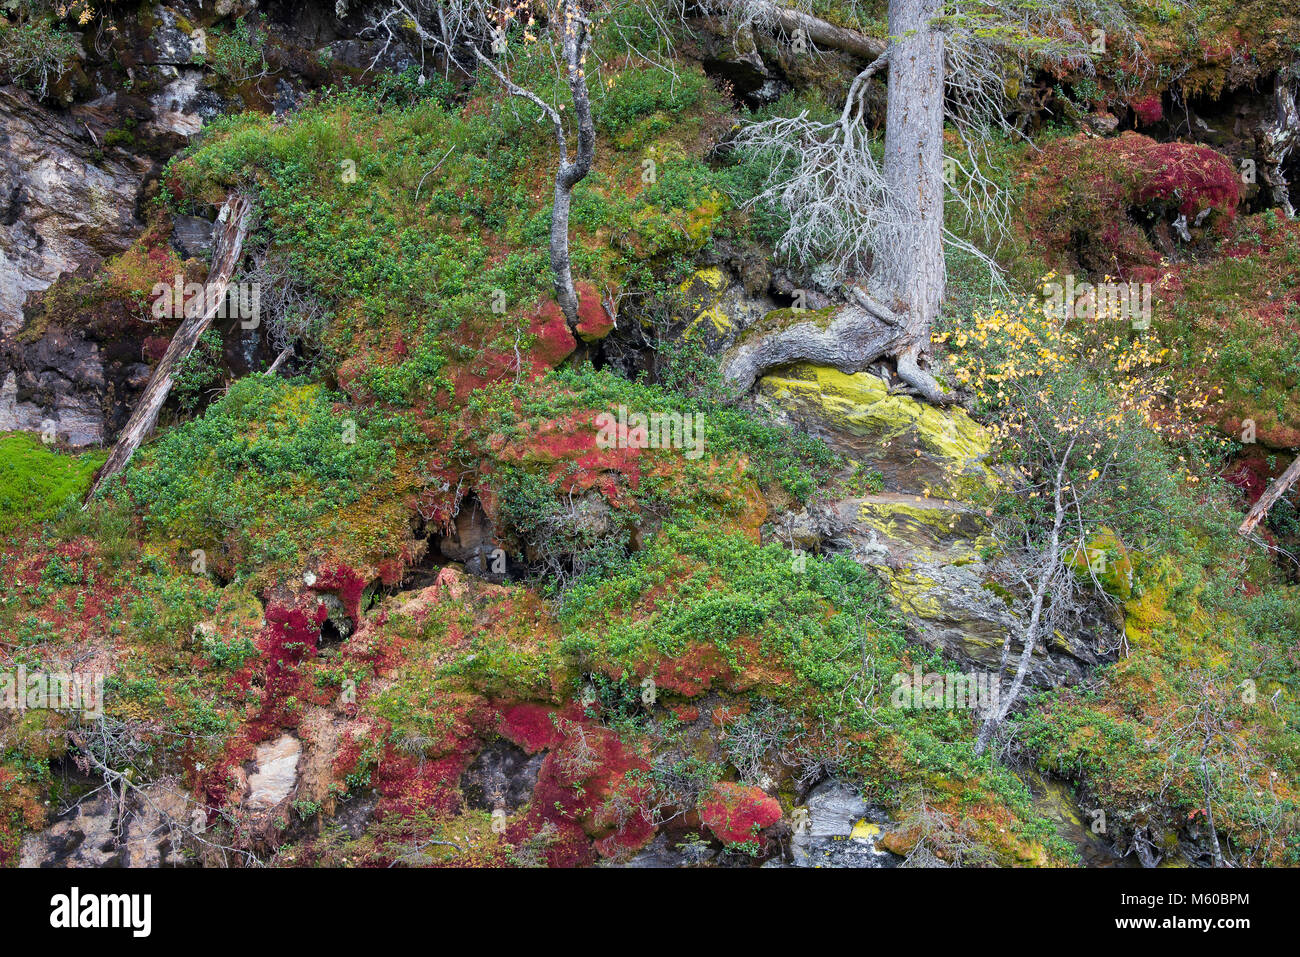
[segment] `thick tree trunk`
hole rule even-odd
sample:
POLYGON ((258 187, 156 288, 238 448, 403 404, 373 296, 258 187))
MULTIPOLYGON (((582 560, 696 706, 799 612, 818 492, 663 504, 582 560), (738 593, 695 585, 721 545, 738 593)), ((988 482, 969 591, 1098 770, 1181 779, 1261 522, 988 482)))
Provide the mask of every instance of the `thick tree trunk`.
POLYGON ((883 172, 888 187, 895 225, 884 231, 874 254, 869 296, 857 291, 829 324, 800 323, 773 330, 754 329, 723 360, 724 375, 737 387, 747 390, 758 376, 781 364, 797 361, 831 364, 847 372, 863 370, 882 357, 896 358, 899 376, 921 396, 932 402, 953 401, 925 369, 930 353, 931 328, 940 311, 945 285, 943 238, 944 183, 943 179, 944 39, 931 23, 942 11, 941 0, 889 0, 889 25, 887 113, 883 172))
POLYGON ((943 157, 944 87, 944 38, 930 23, 942 12, 941 0, 890 0, 889 25, 891 38, 884 161, 883 169, 891 197, 899 206, 898 225, 889 231, 875 255, 872 282, 873 293, 901 314, 909 342, 898 357, 899 375, 929 399, 935 399, 943 392, 922 367, 929 357, 931 328, 939 314, 945 289, 945 265, 942 238, 944 203, 943 157))
POLYGON ((241 195, 231 195, 223 207, 208 280, 205 286, 204 304, 192 312, 187 308, 185 317, 152 375, 133 414, 119 435, 87 498, 88 502, 115 475, 123 470, 138 447, 152 431, 172 387, 175 366, 190 353, 224 304, 227 288, 240 259, 248 225, 249 199, 241 195))

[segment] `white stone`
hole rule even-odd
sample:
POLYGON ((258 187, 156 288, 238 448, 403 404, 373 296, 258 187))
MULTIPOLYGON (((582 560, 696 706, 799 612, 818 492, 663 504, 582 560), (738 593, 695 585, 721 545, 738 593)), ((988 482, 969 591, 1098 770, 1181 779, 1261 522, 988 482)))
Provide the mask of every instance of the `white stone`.
POLYGON ((259 810, 270 808, 278 804, 289 794, 297 780, 297 771, 301 753, 301 743, 296 737, 287 734, 272 742, 264 742, 257 747, 256 769, 249 777, 249 793, 245 803, 250 809, 259 810))

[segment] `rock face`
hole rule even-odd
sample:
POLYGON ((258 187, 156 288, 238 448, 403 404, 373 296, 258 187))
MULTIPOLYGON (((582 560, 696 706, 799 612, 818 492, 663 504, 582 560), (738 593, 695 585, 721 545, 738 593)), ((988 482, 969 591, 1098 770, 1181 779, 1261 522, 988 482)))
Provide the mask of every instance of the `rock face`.
MULTIPOLYGON (((201 62, 206 46, 195 37, 200 30, 229 34, 258 5, 224 0, 215 5, 193 2, 150 4, 114 19, 119 28, 111 35, 82 35, 83 51, 46 101, 38 102, 17 86, 0 86, 0 429, 52 433, 61 441, 76 447, 109 441, 124 422, 150 372, 148 346, 152 336, 165 348, 165 332, 113 323, 113 303, 87 303, 91 312, 105 312, 87 327, 87 315, 48 315, 33 327, 34 302, 63 275, 89 276, 104 260, 125 251, 145 227, 140 211, 164 162, 217 115, 249 109, 285 111, 297 107, 307 90, 343 75, 356 76, 374 65, 397 70, 408 64, 398 52, 385 53, 379 42, 347 40, 360 27, 358 10, 346 24, 346 4, 280 4, 271 6, 257 39, 265 57, 262 72, 248 78, 201 62)), ((183 259, 205 254, 211 224, 194 217, 177 217, 172 244, 183 259)))
MULTIPOLYGON (((51 315, 34 328, 32 301, 63 275, 89 276, 102 261, 125 251, 145 226, 137 214, 149 174, 159 157, 170 153, 185 140, 169 127, 154 129, 154 112, 146 101, 113 93, 66 110, 49 110, 15 87, 0 88, 0 215, 0 430, 48 431, 74 447, 103 442, 118 424, 112 406, 125 406, 150 373, 139 342, 110 333, 107 313, 93 317, 104 326, 95 330, 66 316, 51 315), (141 153, 109 145, 124 127, 137 127, 148 142, 135 142, 141 153)), ((202 122, 195 118, 188 133, 196 132, 202 122)))
POLYGON ((82 446, 103 441, 104 423, 97 400, 106 380, 96 344, 60 334, 40 341, 33 357, 38 361, 23 370, 6 369, 0 382, 0 431, 18 430, 53 434, 74 446, 82 446), (20 388, 19 375, 25 379, 20 388))
POLYGON ((193 819, 192 804, 183 793, 152 786, 147 801, 132 793, 122 805, 108 790, 78 804, 45 830, 27 835, 21 846, 19 864, 23 867, 144 867, 177 866, 187 862, 182 853, 185 824, 193 819))
POLYGON ((461 779, 461 789, 468 807, 491 811, 501 808, 512 813, 526 806, 532 798, 544 754, 530 754, 502 739, 484 748, 475 758, 461 779))
MULTIPOLYGON (((1006 591, 996 585, 980 550, 990 543, 980 509, 971 504, 998 482, 983 460, 990 448, 986 431, 960 410, 940 409, 888 391, 885 381, 869 373, 845 374, 829 368, 799 365, 760 380, 761 399, 782 417, 817 435, 875 477, 879 492, 837 501, 827 514, 791 516, 788 523, 777 522, 773 536, 797 547, 848 547, 860 563, 876 568, 887 582, 898 610, 905 616, 913 640, 942 652, 968 669, 996 670, 1005 636, 1015 621, 1006 591)), ((1040 687, 1075 682, 1102 659, 1100 640, 1107 626, 1099 622, 1093 630, 1070 635, 1058 634, 1036 653, 1029 680, 1040 687)))
POLYGON ((46 110, 20 89, 0 87, 0 217, 0 331, 13 333, 22 322, 24 300, 30 292, 47 288, 58 276, 84 266, 93 266, 128 247, 142 226, 135 214, 140 187, 152 161, 116 149, 102 155, 92 132, 107 105, 101 100, 63 114, 46 110))
POLYGON ((294 736, 286 734, 272 742, 265 742, 257 746, 255 768, 248 778, 249 791, 245 803, 253 811, 265 810, 275 807, 289 795, 297 781, 298 767, 302 749, 300 741, 294 736))
MULTIPOLYGON (((901 862, 898 856, 877 846, 879 840, 891 825, 887 813, 863 800, 858 789, 849 783, 829 778, 815 786, 801 808, 796 808, 796 822, 790 844, 791 864, 798 867, 892 867, 901 862)), ((781 866, 775 858, 770 866, 781 866)))

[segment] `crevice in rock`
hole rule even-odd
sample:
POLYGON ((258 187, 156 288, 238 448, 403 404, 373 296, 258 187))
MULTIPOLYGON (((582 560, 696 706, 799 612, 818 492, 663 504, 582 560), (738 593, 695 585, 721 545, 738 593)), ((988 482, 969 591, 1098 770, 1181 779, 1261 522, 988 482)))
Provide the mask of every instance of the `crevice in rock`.
POLYGON ((328 619, 322 624, 320 635, 317 642, 318 651, 339 645, 345 639, 339 626, 332 620, 328 619))
POLYGON ((449 560, 440 553, 435 541, 431 538, 421 558, 407 568, 400 582, 386 591, 390 595, 421 589, 433 584, 440 570, 450 564, 449 560))
POLYGON ((429 551, 439 553, 444 563, 455 562, 462 564, 466 573, 496 583, 507 580, 510 576, 509 556, 497 542, 492 522, 475 493, 471 491, 464 495, 447 534, 430 538, 429 551))
POLYGON ((322 625, 317 641, 317 650, 321 651, 338 646, 354 632, 360 622, 354 622, 348 614, 341 599, 333 594, 325 593, 320 596, 320 600, 327 610, 327 616, 322 625))
POLYGON ((504 739, 498 739, 478 753, 461 778, 460 785, 467 808, 490 811, 500 809, 513 812, 526 806, 532 798, 544 754, 531 755, 504 739))

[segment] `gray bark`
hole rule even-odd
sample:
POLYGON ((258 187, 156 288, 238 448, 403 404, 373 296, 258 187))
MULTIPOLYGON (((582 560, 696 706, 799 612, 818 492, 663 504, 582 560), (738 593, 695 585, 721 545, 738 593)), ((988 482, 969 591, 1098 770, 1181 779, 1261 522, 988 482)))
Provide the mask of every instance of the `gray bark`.
POLYGON ((707 14, 692 19, 691 23, 719 36, 730 36, 734 31, 734 22, 727 17, 707 15, 712 13, 748 15, 753 22, 777 29, 788 36, 799 30, 816 46, 835 50, 866 59, 874 59, 884 52, 888 44, 882 39, 871 37, 849 28, 840 27, 807 13, 762 0, 711 0, 701 5, 707 14))
MULTIPOLYGON (((574 105, 574 113, 577 124, 577 152, 573 161, 569 160, 562 125, 558 132, 561 154, 560 164, 556 176, 550 238, 550 250, 555 295, 570 327, 576 327, 578 320, 578 299, 572 278, 569 242, 569 218, 573 188, 590 172, 594 156, 595 134, 583 64, 589 43, 586 21, 580 20, 572 30, 567 30, 563 40, 567 77, 574 105)), ((563 29, 563 25, 555 24, 552 29, 563 29)))
POLYGON ((1213 811, 1211 796, 1212 789, 1206 755, 1212 737, 1207 734, 1200 755, 1200 770, 1202 775, 1205 801, 1204 809, 1208 826, 1210 831, 1214 866, 1218 868, 1224 867, 1224 859, 1215 821, 1213 811))
POLYGON ((559 42, 565 76, 572 95, 577 132, 576 155, 570 160, 566 127, 560 113, 534 93, 518 85, 475 46, 474 52, 479 62, 492 72, 511 95, 522 97, 537 105, 552 122, 560 156, 556 175, 549 245, 555 296, 571 329, 578 324, 578 297, 573 284, 569 240, 569 220, 573 189, 590 171, 593 162, 596 138, 585 74, 585 62, 591 43, 590 22, 572 0, 562 0, 551 16, 549 26, 559 42))
POLYGON ((909 342, 898 356, 898 375, 929 399, 937 399, 943 392, 922 367, 930 355, 931 326, 939 315, 945 289, 945 264, 942 240, 944 201, 943 156, 944 89, 944 35, 930 26, 942 12, 942 0, 890 0, 889 25, 891 37, 885 142, 884 171, 890 194, 901 208, 897 227, 876 252, 872 281, 874 293, 902 314, 909 342))
POLYGON ((767 332, 757 330, 723 359, 724 374, 739 390, 748 389, 757 377, 780 364, 803 361, 834 365, 844 371, 859 371, 884 356, 896 359, 899 376, 914 391, 931 402, 954 401, 924 368, 929 361, 931 328, 940 311, 945 289, 943 238, 944 183, 943 179, 944 37, 931 23, 943 12, 940 0, 889 0, 890 43, 886 51, 889 73, 883 170, 893 210, 892 223, 874 252, 868 296, 859 291, 825 328, 806 322, 767 332))
POLYGON ((229 197, 222 210, 223 224, 216 236, 210 273, 205 288, 205 307, 187 314, 154 371, 137 407, 118 437, 88 496, 87 502, 114 476, 124 469, 138 447, 151 433, 172 387, 175 366, 191 352, 224 303, 227 288, 241 257, 243 242, 246 235, 251 204, 247 197, 237 194, 229 197))
POLYGON ((1290 218, 1296 214, 1284 168, 1287 158, 1300 142, 1300 62, 1277 71, 1274 83, 1275 120, 1261 132, 1261 156, 1268 169, 1264 177, 1270 189, 1274 203, 1290 218))
POLYGON ((800 322, 769 332, 756 327, 726 358, 725 373, 729 380, 743 390, 748 389, 766 371, 780 366, 802 361, 834 367, 845 373, 861 372, 883 355, 891 355, 908 346, 908 336, 889 312, 867 297, 860 297, 864 302, 850 304, 840 309, 828 323, 800 322))
POLYGON ((1276 501, 1294 484, 1300 479, 1300 453, 1290 465, 1269 487, 1259 498, 1249 512, 1239 528, 1239 533, 1244 536, 1249 535, 1268 512, 1276 501))
MULTIPOLYGON (((1033 653, 1039 642, 1045 608, 1048 600, 1052 582, 1060 569, 1061 541, 1067 507, 1063 497, 1067 464, 1073 447, 1071 442, 1060 461, 1055 477, 1054 492, 1054 521, 1047 552, 1039 568, 1038 577, 1032 593, 1030 619, 1025 629, 1021 654, 1011 686, 1000 698, 996 712, 987 716, 979 732, 974 750, 977 755, 983 753, 1016 702, 1028 673, 1033 653)), ((1010 635, 1003 648, 998 677, 1000 683, 1010 647, 1010 635)))
POLYGON ((294 351, 293 346, 288 346, 281 351, 271 365, 265 372, 266 375, 274 375, 286 361, 293 355, 294 351))

